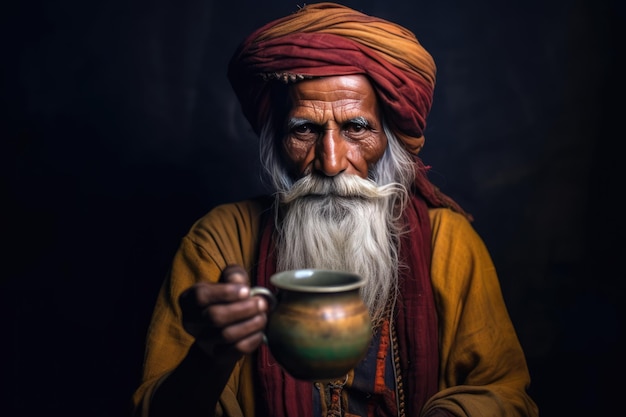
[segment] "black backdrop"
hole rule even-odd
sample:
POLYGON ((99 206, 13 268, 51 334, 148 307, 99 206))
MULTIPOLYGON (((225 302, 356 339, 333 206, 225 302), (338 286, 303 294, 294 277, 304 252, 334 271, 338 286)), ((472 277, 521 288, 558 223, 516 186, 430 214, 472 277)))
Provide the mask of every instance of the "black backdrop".
MULTIPOLYGON (((158 288, 180 239, 192 222, 214 205, 260 193, 256 141, 240 113, 225 76, 227 60, 240 40, 259 25, 297 9, 297 1, 223 1, 196 0, 84 1, 18 1, 3 7, 2 16, 2 253, 1 305, 3 358, 1 416, 124 416, 139 377, 145 331, 158 288)), ((434 1, 348 1, 344 4, 398 22, 413 30, 438 63, 438 84, 421 157, 432 167, 431 179, 475 215, 475 226, 492 252, 509 309, 528 357, 533 380, 532 392, 544 416, 604 415, 623 389, 622 322, 626 250, 621 200, 622 172, 623 67, 618 67, 625 13, 618 0, 434 1)))

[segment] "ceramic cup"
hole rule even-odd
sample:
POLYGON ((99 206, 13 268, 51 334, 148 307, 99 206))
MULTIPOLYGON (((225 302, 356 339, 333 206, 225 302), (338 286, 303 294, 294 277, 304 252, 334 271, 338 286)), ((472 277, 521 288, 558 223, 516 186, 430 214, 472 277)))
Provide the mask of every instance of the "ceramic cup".
POLYGON ((265 340, 276 361, 294 378, 312 381, 325 381, 338 379, 345 376, 365 355, 372 337, 372 330, 370 316, 359 292, 364 283, 363 277, 352 273, 318 269, 304 269, 279 272, 271 277, 270 282, 278 289, 276 294, 263 287, 253 287, 250 295, 262 295, 268 298, 271 308, 265 333, 265 340))

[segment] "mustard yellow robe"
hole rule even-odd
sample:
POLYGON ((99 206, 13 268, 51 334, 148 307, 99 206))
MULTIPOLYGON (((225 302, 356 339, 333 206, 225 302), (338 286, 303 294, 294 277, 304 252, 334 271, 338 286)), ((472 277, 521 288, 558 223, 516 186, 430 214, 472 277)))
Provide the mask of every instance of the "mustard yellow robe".
MULTIPOLYGON (((439 392, 425 404, 422 415, 437 407, 445 408, 458 416, 479 417, 538 417, 537 406, 526 392, 530 378, 525 358, 507 311, 493 263, 485 245, 466 218, 448 209, 430 209, 429 214, 432 227, 432 283, 438 315, 440 356, 439 392)), ((182 241, 158 296, 148 331, 142 382, 132 397, 137 416, 147 416, 151 396, 161 380, 183 360, 194 339, 181 328, 181 313, 177 300, 182 291, 199 281, 216 281, 227 264, 241 264, 251 273, 257 256, 261 212, 268 208, 258 201, 250 200, 216 207, 196 222, 182 241)), ((216 416, 254 416, 254 403, 250 357, 244 357, 235 368, 217 406, 216 416)))

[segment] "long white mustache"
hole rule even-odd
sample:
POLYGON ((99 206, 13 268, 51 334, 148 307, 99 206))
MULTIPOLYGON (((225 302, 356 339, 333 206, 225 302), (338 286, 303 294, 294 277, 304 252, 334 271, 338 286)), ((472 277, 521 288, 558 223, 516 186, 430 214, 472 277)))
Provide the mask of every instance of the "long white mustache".
POLYGON ((281 204, 288 204, 299 198, 310 196, 316 196, 323 197, 327 196, 352 197, 371 199, 376 199, 392 197, 400 193, 405 192, 403 187, 398 184, 390 184, 382 186, 378 186, 375 182, 369 179, 364 179, 355 175, 342 174, 334 177, 325 177, 314 175, 309 175, 302 178, 295 183, 289 190, 278 193, 281 204))

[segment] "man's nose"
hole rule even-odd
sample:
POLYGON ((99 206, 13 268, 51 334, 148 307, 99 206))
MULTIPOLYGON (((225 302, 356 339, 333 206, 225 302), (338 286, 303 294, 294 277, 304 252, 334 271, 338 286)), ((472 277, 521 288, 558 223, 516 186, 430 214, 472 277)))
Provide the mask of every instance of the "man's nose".
POLYGON ((348 147, 346 142, 336 130, 326 130, 320 138, 316 147, 315 164, 314 166, 316 170, 321 172, 327 176, 332 177, 344 172, 348 167, 348 147))

